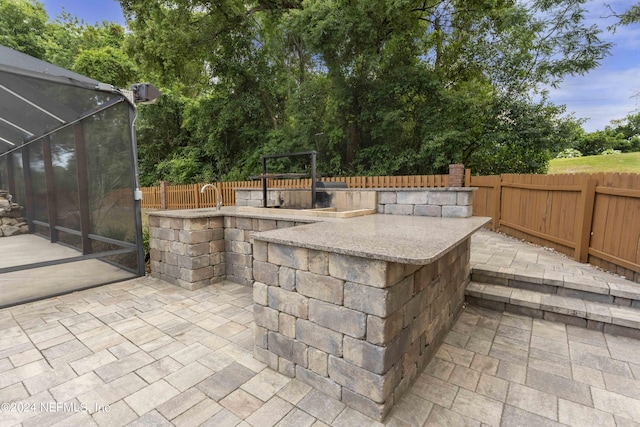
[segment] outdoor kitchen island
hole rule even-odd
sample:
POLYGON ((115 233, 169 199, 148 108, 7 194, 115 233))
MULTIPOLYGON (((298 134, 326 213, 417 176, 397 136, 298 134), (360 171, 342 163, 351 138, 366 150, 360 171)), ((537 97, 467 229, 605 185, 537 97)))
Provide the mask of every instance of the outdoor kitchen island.
POLYGON ((481 217, 454 218, 384 215, 377 214, 329 222, 319 222, 253 234, 254 319, 256 326, 254 355, 273 369, 302 381, 374 419, 382 420, 419 372, 424 368, 455 321, 463 305, 465 288, 470 279, 470 236, 489 220, 481 217))
POLYGON ((276 371, 304 382, 370 417, 381 420, 433 356, 462 309, 465 289, 470 280, 470 236, 490 219, 472 216, 472 188, 449 187, 417 189, 377 189, 373 195, 359 189, 337 190, 329 207, 338 211, 254 207, 249 203, 260 198, 260 190, 237 190, 236 202, 244 205, 224 208, 150 212, 149 216, 152 275, 192 290, 227 280, 253 287, 255 333, 254 356, 276 371), (356 200, 367 202, 367 206, 355 205, 356 200), (353 203, 341 204, 342 198, 353 203))

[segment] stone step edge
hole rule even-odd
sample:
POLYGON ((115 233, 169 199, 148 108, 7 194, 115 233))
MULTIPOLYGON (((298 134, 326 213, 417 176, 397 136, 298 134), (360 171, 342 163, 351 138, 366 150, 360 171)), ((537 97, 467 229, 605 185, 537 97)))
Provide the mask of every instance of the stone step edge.
POLYGON ((465 293, 468 297, 499 303, 487 308, 501 309, 500 303, 505 305, 503 311, 518 311, 522 314, 546 319, 553 316, 545 316, 545 313, 554 313, 562 316, 558 319, 548 319, 562 321, 580 326, 601 330, 603 325, 613 325, 640 331, 640 309, 632 307, 624 307, 603 303, 582 300, 578 298, 574 298, 497 285, 474 282, 470 282, 465 293), (568 318, 584 319, 584 322, 567 322, 568 318), (508 310, 514 307, 519 307, 525 310, 508 310), (592 322, 590 327, 588 321, 592 322))
POLYGON ((582 292, 608 296, 630 300, 638 301, 637 306, 640 306, 640 284, 628 283, 623 283, 619 280, 615 282, 608 282, 585 279, 581 281, 565 281, 558 278, 559 274, 544 277, 544 273, 540 274, 539 272, 519 273, 499 271, 492 270, 479 266, 473 266, 472 269, 472 280, 505 286, 510 286, 508 281, 516 281, 529 283, 533 285, 548 286, 567 289, 582 292), (475 275, 477 280, 473 276, 475 275))

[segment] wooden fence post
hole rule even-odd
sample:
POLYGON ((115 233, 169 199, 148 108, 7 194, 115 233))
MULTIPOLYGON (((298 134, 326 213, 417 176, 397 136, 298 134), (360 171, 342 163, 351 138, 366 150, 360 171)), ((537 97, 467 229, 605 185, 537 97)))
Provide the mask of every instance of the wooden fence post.
POLYGON ((466 170, 465 168, 464 183, 464 187, 471 187, 471 170, 472 169, 468 168, 466 170))
POLYGON ((596 183, 595 179, 587 178, 582 184, 580 199, 576 212, 577 218, 574 234, 576 237, 575 256, 575 260, 586 264, 588 260, 591 232, 595 197, 596 183))
POLYGON ((499 227, 500 223, 501 215, 501 187, 502 175, 496 176, 496 182, 493 187, 494 197, 494 203, 492 219, 492 231, 497 231, 499 227))
POLYGON ((197 184, 193 184, 194 197, 195 203, 195 207, 196 209, 200 208, 200 196, 199 185, 197 184))

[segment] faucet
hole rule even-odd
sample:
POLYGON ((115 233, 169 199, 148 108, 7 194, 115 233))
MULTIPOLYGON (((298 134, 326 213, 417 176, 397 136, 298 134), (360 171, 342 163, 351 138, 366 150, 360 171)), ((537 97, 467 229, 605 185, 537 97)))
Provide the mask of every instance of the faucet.
POLYGON ((216 210, 220 210, 223 204, 223 200, 219 193, 217 186, 216 186, 212 184, 206 184, 201 188, 200 193, 204 193, 207 187, 211 187, 215 190, 216 196, 216 210))

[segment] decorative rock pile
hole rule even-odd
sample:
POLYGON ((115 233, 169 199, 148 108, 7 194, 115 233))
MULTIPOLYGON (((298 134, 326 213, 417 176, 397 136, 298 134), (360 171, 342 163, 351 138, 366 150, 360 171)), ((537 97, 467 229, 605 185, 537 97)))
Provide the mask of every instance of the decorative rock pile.
POLYGON ((23 210, 23 208, 17 204, 11 202, 7 190, 0 190, 0 237, 22 234, 27 234, 29 231, 25 218, 21 217, 23 210))

